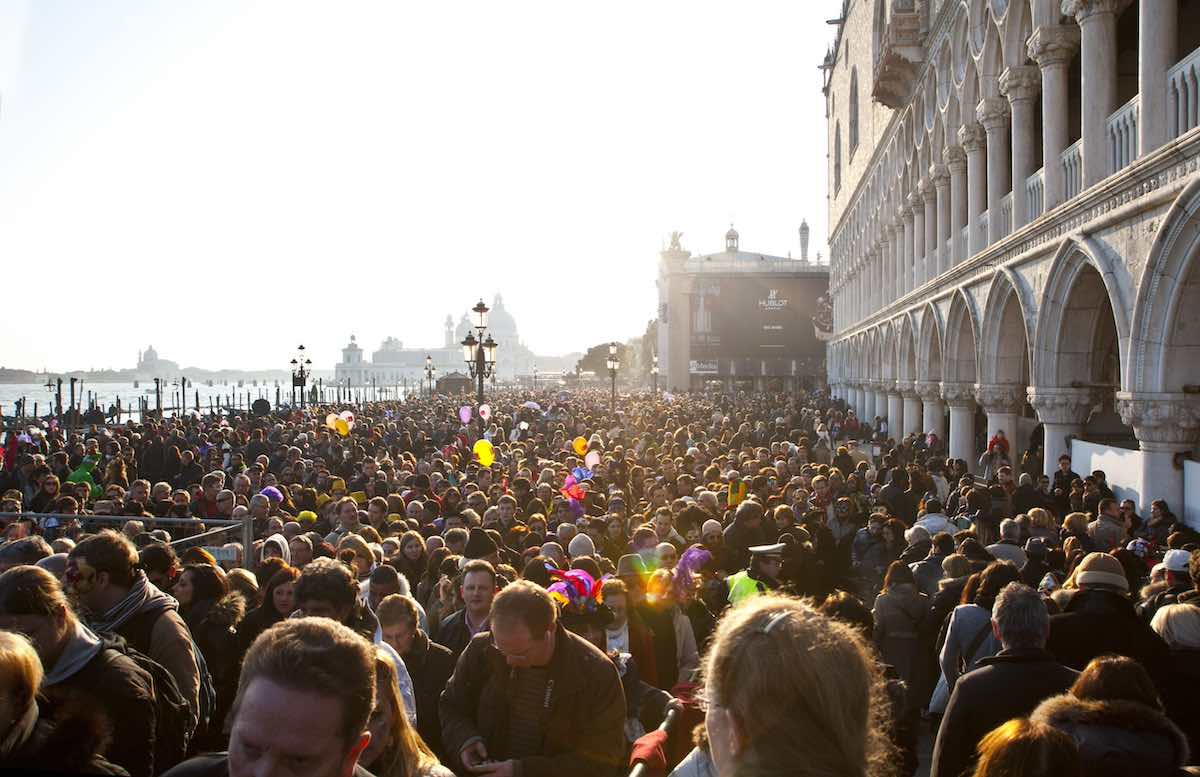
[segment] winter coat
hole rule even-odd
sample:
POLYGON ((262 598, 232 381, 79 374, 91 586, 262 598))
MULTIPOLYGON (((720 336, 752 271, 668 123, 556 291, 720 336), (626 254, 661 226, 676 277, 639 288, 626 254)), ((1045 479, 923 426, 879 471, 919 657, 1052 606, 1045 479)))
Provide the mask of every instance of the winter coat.
POLYGON ((443 618, 438 624, 436 630, 430 635, 433 641, 449 649, 454 659, 458 658, 471 640, 472 635, 466 621, 466 610, 462 608, 443 618))
POLYGON ((1076 679, 1077 673, 1059 663, 1046 651, 1039 649, 1002 650, 999 654, 981 659, 976 668, 960 677, 953 690, 935 741, 930 777, 954 777, 968 771, 974 762, 975 747, 985 734, 1010 719, 1028 716, 1041 701, 1067 690, 1076 679))
POLYGON ((1088 524, 1088 533, 1093 541, 1096 550, 1104 552, 1125 544, 1126 530, 1123 521, 1106 515, 1101 515, 1098 519, 1088 524))
MULTIPOLYGON (((228 756, 226 752, 201 755, 179 764, 161 776, 163 777, 228 777, 229 773, 228 756)), ((374 777, 371 773, 360 765, 356 764, 352 773, 353 777, 374 777)), ((417 775, 417 777, 428 777, 425 775, 417 775)))
POLYGON ((1105 590, 1084 588, 1076 592, 1067 603, 1061 613, 1051 616, 1051 625, 1047 648, 1059 661, 1076 670, 1083 670, 1090 660, 1100 655, 1115 654, 1129 657, 1141 662, 1162 689, 1166 667, 1169 662, 1169 651, 1162 639, 1135 613, 1132 603, 1121 594, 1105 590))
POLYGON ((41 705, 43 720, 57 722, 61 719, 69 719, 79 709, 97 710, 106 716, 113 733, 104 757, 128 771, 133 777, 149 777, 155 773, 154 760, 157 715, 153 678, 130 658, 117 650, 105 647, 80 669, 60 682, 41 688, 45 703, 41 705))
POLYGON ((408 653, 402 657, 412 681, 416 705, 417 729, 423 739, 439 758, 443 758, 441 727, 438 707, 440 696, 454 670, 454 657, 450 649, 431 641, 424 632, 418 631, 408 653))
POLYGON ((929 611, 929 600, 926 595, 917 591, 912 585, 905 583, 886 590, 877 597, 874 607, 874 641, 879 650, 883 662, 894 667, 902 680, 908 683, 912 681, 916 667, 918 639, 922 623, 929 611))
POLYGON ((1187 740, 1179 728, 1158 710, 1132 701, 1104 701, 1079 699, 1065 694, 1047 699, 1032 713, 1032 720, 1050 725, 1070 735, 1078 746, 1083 774, 1089 777, 1172 777, 1189 760, 1187 740))
POLYGON ((939 584, 944 575, 942 564, 945 557, 941 555, 931 555, 909 565, 914 575, 918 590, 931 598, 938 592, 939 584))
POLYGON ((216 705, 210 718, 208 728, 198 739, 196 750, 213 751, 223 749, 226 743, 223 725, 236 693, 243 651, 238 629, 245 615, 246 605, 244 596, 237 592, 230 592, 217 601, 205 600, 197 602, 185 609, 184 619, 211 675, 216 695, 216 705))
POLYGON ((1167 675, 1167 680, 1162 689, 1161 696, 1168 716, 1186 734, 1192 754, 1200 754, 1200 650, 1192 649, 1172 650, 1167 675))
POLYGON ((125 769, 105 759, 103 755, 109 745, 113 728, 103 709, 77 701, 64 703, 58 710, 54 721, 42 719, 37 722, 30 737, 7 757, 0 757, 0 771, 14 774, 44 770, 55 773, 81 773, 103 775, 129 775, 125 769))
MULTIPOLYGON (((624 729, 626 706, 618 672, 612 660, 584 639, 567 631, 558 623, 540 722, 543 736, 542 755, 520 758, 522 777, 558 777, 565 775, 584 777, 614 777, 625 763, 626 743, 624 729)), ((490 759, 503 760, 509 758, 510 684, 515 674, 493 644, 490 632, 476 634, 460 657, 440 701, 443 741, 449 762, 462 769, 458 758, 464 746, 477 737, 484 741, 490 759)))

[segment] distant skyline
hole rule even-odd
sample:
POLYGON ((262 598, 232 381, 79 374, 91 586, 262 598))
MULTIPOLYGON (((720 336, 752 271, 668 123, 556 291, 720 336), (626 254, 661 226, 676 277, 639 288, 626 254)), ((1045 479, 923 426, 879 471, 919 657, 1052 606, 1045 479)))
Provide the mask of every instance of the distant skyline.
POLYGON ((831 39, 839 2, 613 2, 600 7, 532 0, 444 3, 239 1, 76 3, 65 0, 0 0, 0 243, 6 280, 18 291, 19 335, 0 339, 0 366, 30 369, 125 368, 151 342, 164 357, 210 369, 283 369, 301 341, 319 369, 331 368, 352 332, 369 352, 389 335, 414 348, 439 346, 444 319, 501 292, 528 348, 551 356, 640 335, 655 313, 657 255, 674 229, 693 253, 717 252, 732 221, 746 251, 799 256, 798 226, 806 218, 811 230, 809 256, 826 255, 825 124, 819 65, 831 39))

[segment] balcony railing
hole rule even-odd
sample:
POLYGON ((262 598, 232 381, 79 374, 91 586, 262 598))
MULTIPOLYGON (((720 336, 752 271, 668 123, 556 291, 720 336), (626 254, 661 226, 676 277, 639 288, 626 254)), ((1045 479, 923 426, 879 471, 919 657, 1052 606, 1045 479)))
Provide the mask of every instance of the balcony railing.
POLYGON ((1137 157, 1138 137, 1139 103, 1138 96, 1136 95, 1107 118, 1106 131, 1109 153, 1109 173, 1113 174, 1127 166, 1137 157))
POLYGON ((969 226, 964 226, 957 237, 959 243, 958 258, 959 262, 965 261, 969 256, 969 226))
POLYGON ((1069 200, 1079 195, 1082 190, 1082 139, 1067 148, 1061 155, 1061 162, 1063 166, 1065 199, 1069 200))
POLYGON ((1168 71, 1168 83, 1167 106, 1170 136, 1173 139, 1200 125, 1200 52, 1200 47, 1192 52, 1168 71))
POLYGON ((1042 215, 1044 208, 1044 168, 1041 168, 1025 180, 1027 206, 1026 223, 1031 222, 1042 215))
POLYGON ((985 209, 980 215, 977 221, 978 236, 977 245, 983 247, 989 245, 988 236, 988 232, 989 212, 985 209))
POLYGON ((1012 223, 1012 217, 1013 201, 1011 190, 1000 202, 1000 227, 998 233, 998 239, 1002 239, 1011 233, 1012 223))

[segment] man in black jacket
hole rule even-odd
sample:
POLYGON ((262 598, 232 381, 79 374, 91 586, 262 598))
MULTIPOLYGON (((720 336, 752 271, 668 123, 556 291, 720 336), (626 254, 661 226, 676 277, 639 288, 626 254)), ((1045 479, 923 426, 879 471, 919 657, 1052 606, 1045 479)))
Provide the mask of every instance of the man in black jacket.
POLYGON ((444 748, 456 769, 490 777, 613 777, 625 761, 625 699, 615 664, 602 652, 582 638, 565 630, 558 622, 556 605, 544 589, 525 580, 508 585, 496 596, 491 613, 492 631, 476 635, 462 654, 440 701, 444 748))
POLYGON ((489 630, 488 620, 497 587, 497 578, 493 565, 481 559, 475 559, 466 564, 461 574, 459 592, 465 606, 449 615, 440 622, 431 637, 435 642, 449 649, 456 661, 475 634, 489 630))
POLYGON ((420 627, 420 618, 415 599, 401 594, 392 594, 381 601, 376 611, 383 640, 397 651, 403 660, 411 678, 416 705, 416 727, 422 738, 439 758, 443 757, 441 726, 438 707, 440 696, 454 670, 455 660, 449 649, 432 641, 420 627))
POLYGON ((1001 652, 994 656, 980 660, 976 668, 960 677, 955 685, 935 742, 930 777, 955 777, 973 768, 975 748, 982 736, 1011 718, 1026 717, 1043 699, 1064 692, 1074 681, 1078 673, 1057 662, 1044 648, 1049 631, 1049 615, 1040 595, 1029 586, 1013 582, 1002 588, 993 605, 992 628, 1002 646, 1001 652))

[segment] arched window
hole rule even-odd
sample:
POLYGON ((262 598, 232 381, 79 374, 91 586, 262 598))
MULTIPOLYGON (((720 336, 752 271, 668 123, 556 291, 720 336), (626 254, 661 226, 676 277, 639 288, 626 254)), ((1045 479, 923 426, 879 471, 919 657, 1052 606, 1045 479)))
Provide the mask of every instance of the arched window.
POLYGON ((858 127, 859 115, 857 69, 853 68, 851 74, 848 104, 849 115, 848 132, 848 147, 849 153, 852 157, 858 145, 859 136, 858 127))
POLYGON ((835 126, 834 151, 833 176, 833 180, 835 195, 840 189, 841 163, 841 146, 840 121, 836 121, 835 126))

